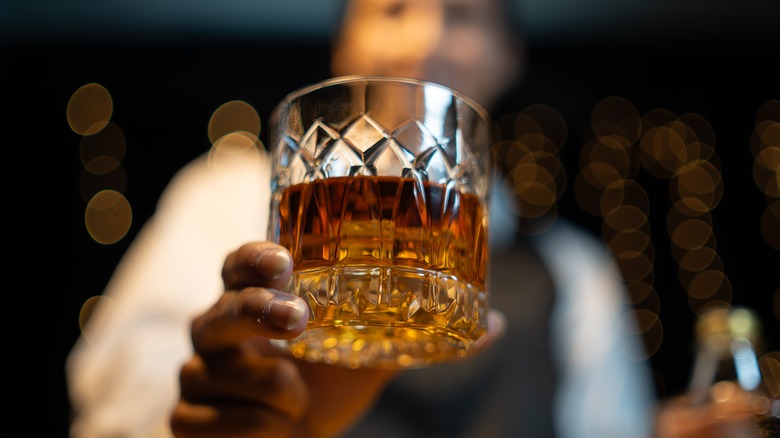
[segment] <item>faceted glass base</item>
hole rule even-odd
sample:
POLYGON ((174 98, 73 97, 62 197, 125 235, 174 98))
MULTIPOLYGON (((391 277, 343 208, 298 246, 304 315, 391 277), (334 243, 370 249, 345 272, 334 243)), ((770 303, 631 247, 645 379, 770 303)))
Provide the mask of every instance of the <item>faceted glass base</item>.
POLYGON ((350 367, 409 368, 462 358, 468 355, 475 343, 485 332, 485 294, 482 289, 459 281, 456 277, 436 271, 403 267, 340 266, 314 269, 295 273, 289 291, 304 298, 310 306, 310 319, 307 330, 296 339, 274 341, 276 345, 290 351, 295 357, 309 361, 330 363, 350 367))
POLYGON ((467 356, 474 344, 474 340, 466 339, 453 332, 437 331, 437 327, 401 327, 364 325, 359 322, 347 322, 345 326, 311 327, 299 337, 292 340, 279 340, 273 341, 277 346, 289 350, 294 357, 313 362, 321 362, 354 368, 363 367, 391 369, 419 367, 436 363, 453 360, 467 356))

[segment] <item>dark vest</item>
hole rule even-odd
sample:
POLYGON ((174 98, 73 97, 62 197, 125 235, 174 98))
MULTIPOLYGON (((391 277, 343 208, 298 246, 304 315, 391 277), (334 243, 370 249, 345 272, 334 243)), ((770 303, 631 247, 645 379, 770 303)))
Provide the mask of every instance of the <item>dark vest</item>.
POLYGON ((528 240, 522 238, 513 248, 491 256, 490 295, 491 306, 500 310, 507 316, 507 331, 498 342, 477 356, 466 360, 406 371, 390 384, 367 416, 348 433, 346 437, 393 438, 419 437, 434 438, 466 437, 483 438, 525 437, 538 438, 553 437, 552 402, 556 379, 556 370, 551 357, 550 318, 555 294, 552 279, 528 240))

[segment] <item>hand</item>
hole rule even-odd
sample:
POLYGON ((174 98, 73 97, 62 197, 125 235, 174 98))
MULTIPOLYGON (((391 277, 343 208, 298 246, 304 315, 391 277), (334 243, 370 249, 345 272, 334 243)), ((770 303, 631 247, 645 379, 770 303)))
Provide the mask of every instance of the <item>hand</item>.
POLYGON ((384 370, 354 370, 300 361, 287 356, 270 345, 269 339, 289 339, 297 336, 305 329, 308 318, 307 308, 302 299, 279 291, 289 282, 292 266, 289 254, 283 247, 269 242, 245 244, 226 258, 222 274, 225 292, 214 306, 193 321, 190 331, 195 354, 180 370, 181 395, 171 418, 171 427, 176 437, 333 437, 350 425, 369 407, 395 372, 384 370))
POLYGON ((710 438, 749 437, 758 436, 752 433, 758 412, 755 409, 760 405, 756 403, 757 396, 740 388, 733 382, 719 382, 720 395, 717 399, 700 402, 695 402, 692 394, 679 395, 665 401, 661 404, 657 413, 656 424, 656 438, 691 438, 706 437, 710 438))
MULTIPOLYGON (((297 360, 270 345, 270 339, 290 339, 299 335, 305 328, 309 316, 307 307, 302 299, 280 291, 289 281, 292 268, 290 255, 283 247, 269 242, 257 242, 244 245, 226 258, 222 274, 225 292, 211 308, 192 322, 191 333, 194 355, 180 370, 180 399, 171 417, 171 428, 178 438, 215 437, 334 437, 346 430, 372 405, 385 386, 398 371, 370 369, 352 369, 297 360)), ((488 331, 478 348, 486 348, 502 331, 501 314, 493 314, 488 331)))

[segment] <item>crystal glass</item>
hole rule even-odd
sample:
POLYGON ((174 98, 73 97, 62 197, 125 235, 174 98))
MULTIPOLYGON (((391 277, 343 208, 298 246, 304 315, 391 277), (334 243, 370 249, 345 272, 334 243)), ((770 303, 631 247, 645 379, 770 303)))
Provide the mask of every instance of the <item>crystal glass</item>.
POLYGON ((287 292, 303 297, 311 311, 307 329, 300 337, 276 344, 305 360, 355 367, 414 367, 466 357, 485 331, 488 302, 488 199, 490 187, 489 115, 471 99, 441 85, 404 78, 352 76, 335 78, 290 93, 271 114, 272 200, 268 238, 290 249, 294 262, 294 273, 287 292))

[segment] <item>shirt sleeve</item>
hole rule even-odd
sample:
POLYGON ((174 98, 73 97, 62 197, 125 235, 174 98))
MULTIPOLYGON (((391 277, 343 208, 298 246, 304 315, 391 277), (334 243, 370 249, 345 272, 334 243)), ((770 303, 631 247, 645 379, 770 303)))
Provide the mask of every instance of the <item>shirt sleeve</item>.
POLYGON ((89 336, 81 335, 66 360, 66 376, 72 408, 71 438, 82 438, 114 436, 145 438, 172 437, 167 421, 178 398, 178 372, 192 352, 189 333, 191 319, 209 307, 222 293, 221 269, 225 255, 247 241, 265 239, 268 207, 270 203, 268 170, 263 156, 221 158, 212 154, 197 159, 177 173, 159 200, 155 213, 144 225, 120 262, 89 321, 89 336))
POLYGON ((547 264, 556 283, 556 304, 552 316, 553 355, 559 367, 561 377, 555 398, 554 413, 557 430, 561 437, 614 437, 637 438, 651 436, 655 399, 650 368, 641 358, 645 349, 641 336, 636 335, 635 322, 625 286, 617 265, 600 241, 571 224, 561 221, 537 242, 540 253, 547 264))

